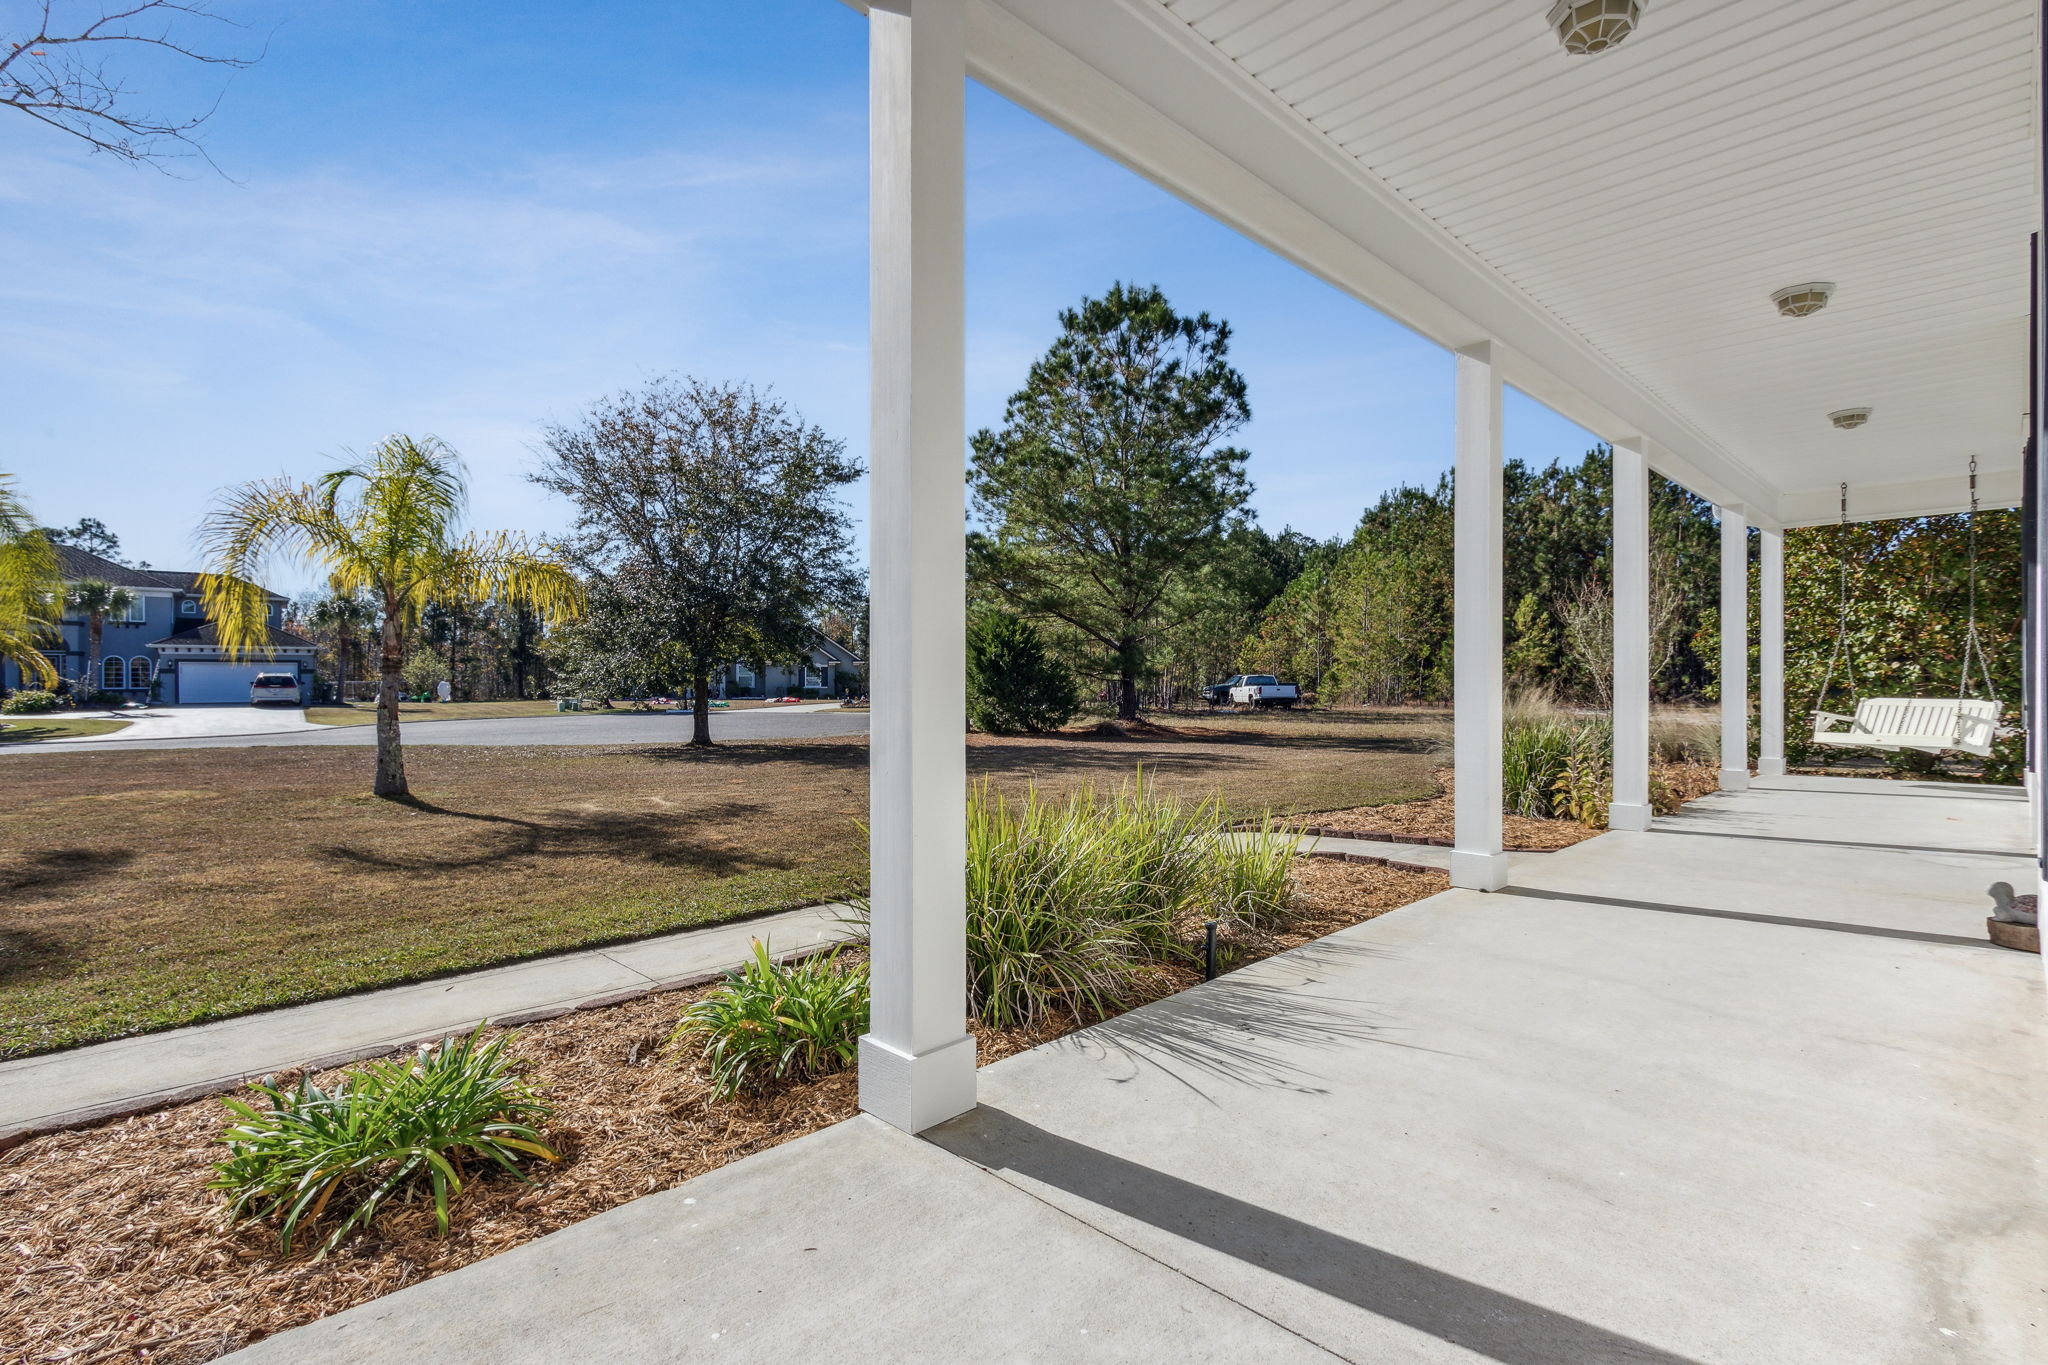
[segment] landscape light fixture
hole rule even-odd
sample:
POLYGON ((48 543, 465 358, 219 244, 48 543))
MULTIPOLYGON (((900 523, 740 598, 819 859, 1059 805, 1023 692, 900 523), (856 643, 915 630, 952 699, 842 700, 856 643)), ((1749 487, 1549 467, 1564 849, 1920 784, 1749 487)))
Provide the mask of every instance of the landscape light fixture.
POLYGON ((1548 20, 1568 53, 1575 55, 1589 55, 1607 50, 1621 43, 1634 29, 1640 18, 1641 6, 1638 0, 1559 0, 1549 11, 1548 20))
POLYGON ((1835 427, 1845 430, 1853 430, 1867 423, 1873 410, 1867 406, 1834 411, 1827 415, 1835 427))
POLYGON ((1805 317, 1817 312, 1827 305, 1836 286, 1831 282, 1809 282, 1786 287, 1773 293, 1771 298, 1781 315, 1788 317, 1805 317))

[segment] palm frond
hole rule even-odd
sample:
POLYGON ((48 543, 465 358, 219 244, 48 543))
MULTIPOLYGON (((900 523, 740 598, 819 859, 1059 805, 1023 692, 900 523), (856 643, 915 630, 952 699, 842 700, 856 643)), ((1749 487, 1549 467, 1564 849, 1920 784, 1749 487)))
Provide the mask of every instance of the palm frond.
POLYGON ((249 483, 226 491, 220 504, 203 521, 197 538, 211 568, 197 577, 208 617, 214 623, 222 649, 236 659, 254 652, 273 656, 268 627, 269 600, 257 580, 264 566, 277 562, 317 564, 344 575, 349 565, 365 569, 348 527, 316 489, 283 478, 249 483))
POLYGON ((0 475, 0 657, 11 659, 45 686, 54 685, 58 674, 39 646, 57 630, 62 582, 56 547, 37 525, 15 489, 12 476, 0 475))
POLYGON ((426 587, 427 600, 449 603, 491 600, 524 606, 546 621, 570 620, 582 612, 583 586, 570 570, 544 546, 514 533, 469 534, 448 544, 444 561, 426 587))

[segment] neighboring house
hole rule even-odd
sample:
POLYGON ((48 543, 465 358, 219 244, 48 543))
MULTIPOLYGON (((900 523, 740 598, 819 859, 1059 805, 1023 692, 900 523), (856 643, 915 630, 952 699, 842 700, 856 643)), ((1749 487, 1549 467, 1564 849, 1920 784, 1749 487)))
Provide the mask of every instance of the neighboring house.
MULTIPOLYGON (((314 642, 281 628, 286 598, 268 592, 269 649, 239 662, 222 651, 198 590, 196 573, 129 568, 75 547, 57 546, 65 583, 97 579, 127 590, 137 600, 125 616, 110 615, 103 621, 99 674, 91 688, 164 703, 248 703, 250 680, 262 672, 296 672, 304 694, 314 673, 314 642)), ((61 676, 79 683, 89 663, 89 622, 67 612, 61 624, 61 640, 44 649, 61 676)), ((21 670, 12 662, 0 662, 0 690, 23 686, 21 670)))
POLYGON ((853 694, 861 688, 862 661, 848 649, 823 636, 814 634, 810 645, 798 660, 759 667, 738 663, 722 670, 713 678, 714 691, 731 698, 801 696, 810 693, 829 697, 853 694))

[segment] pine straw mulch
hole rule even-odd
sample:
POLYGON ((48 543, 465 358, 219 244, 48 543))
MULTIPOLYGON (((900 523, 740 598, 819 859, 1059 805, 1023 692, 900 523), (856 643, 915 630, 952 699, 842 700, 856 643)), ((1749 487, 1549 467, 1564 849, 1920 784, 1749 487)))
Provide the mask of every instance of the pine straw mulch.
MULTIPOLYGON (((1335 837, 1378 838, 1451 847, 1455 830, 1455 781, 1452 769, 1444 768, 1435 773, 1442 790, 1441 796, 1410 802, 1317 813, 1288 820, 1288 826, 1335 837)), ((1510 851, 1553 851, 1575 845, 1605 831, 1572 821, 1505 814, 1503 818, 1503 844, 1510 851)), ((1657 764, 1654 770, 1678 805, 1718 789, 1718 770, 1695 764, 1657 764)))
MULTIPOLYGON (((655 1055, 683 1007, 715 987, 699 987, 572 1014, 521 1028, 508 1049, 558 1110, 543 1131, 564 1157, 529 1185, 502 1178, 476 1178, 463 1190, 449 1236, 435 1235, 430 1205, 400 1205, 325 1260, 279 1256, 270 1226, 222 1227, 222 1199, 206 1189, 225 1116, 218 1100, 204 1100, 82 1131, 36 1138, 0 1157, 0 1360, 9 1365, 143 1361, 190 1365, 474 1262, 855 1114, 856 1079, 845 1073, 730 1102, 716 1102, 696 1068, 666 1064, 655 1055)), ((1445 889, 1443 875, 1306 858, 1296 863, 1302 915, 1287 931, 1232 943, 1231 959, 1238 964, 1301 944, 1445 889)), ((1059 1037, 1082 1024, 1070 1016, 1003 1032, 974 1025, 982 1062, 991 1062, 1059 1037)), ((1198 982, 1196 971, 1161 972, 1152 999, 1198 982)))

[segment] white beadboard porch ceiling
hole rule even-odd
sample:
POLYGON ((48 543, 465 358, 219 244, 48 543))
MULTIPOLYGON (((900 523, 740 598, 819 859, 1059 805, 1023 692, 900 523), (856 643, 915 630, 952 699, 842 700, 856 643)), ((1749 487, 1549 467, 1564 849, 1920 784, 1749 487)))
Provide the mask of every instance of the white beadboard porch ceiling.
POLYGON ((2025 402, 2027 243, 2037 201, 2034 141, 2035 5, 2016 0, 1645 0, 1638 30, 1617 49, 1587 58, 1567 55, 1545 22, 1548 0, 1152 0, 1429 219, 1778 490, 1961 477, 1970 454, 1999 471, 2017 468, 2025 402), (1806 319, 1782 319, 1768 300, 1773 289, 1815 279, 1839 285, 1828 308, 1806 319), (1867 427, 1838 432, 1825 414, 1855 405, 1875 408, 1867 427))
MULTIPOLYGON (((1852 484, 1852 515, 1903 515, 1961 507, 1968 458, 1980 457, 1988 502, 2017 498, 2026 374, 2027 239, 2039 212, 2034 84, 2038 41, 2032 0, 1644 0, 1640 27, 1621 47, 1590 58, 1567 55, 1545 21, 1551 0, 964 0, 970 74, 1228 223, 1446 346, 1492 337, 1508 345, 1508 380, 1607 438, 1647 437, 1659 468, 1769 524, 1833 519, 1838 481, 1852 484), (1779 317, 1770 292, 1815 279, 1839 285, 1830 307, 1805 320, 1779 317), (1867 427, 1838 432, 1825 414, 1858 405, 1876 409, 1867 427)), ((843 0, 906 9, 918 0, 843 0)))

